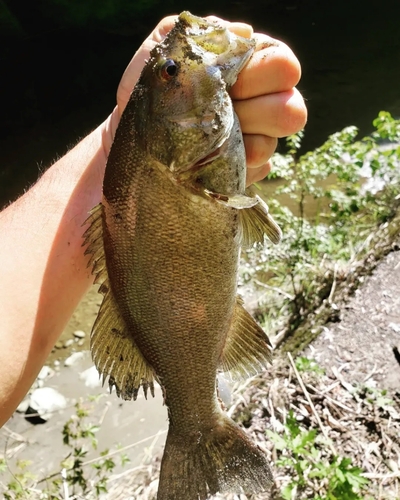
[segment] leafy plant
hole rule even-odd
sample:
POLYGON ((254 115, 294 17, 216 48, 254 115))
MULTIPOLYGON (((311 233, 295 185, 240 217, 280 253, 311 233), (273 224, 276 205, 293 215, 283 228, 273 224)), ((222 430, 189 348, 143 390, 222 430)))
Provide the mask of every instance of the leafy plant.
POLYGON ((285 423, 283 436, 270 430, 266 431, 279 453, 279 457, 276 462, 276 466, 285 468, 290 476, 289 482, 282 488, 281 493, 284 500, 290 500, 304 498, 312 498, 316 500, 362 500, 361 494, 368 484, 368 480, 362 476, 362 469, 352 466, 351 459, 338 456, 326 456, 326 449, 324 439, 315 429, 306 431, 301 428, 292 411, 290 411, 285 423))
POLYGON ((319 366, 315 360, 302 356, 298 356, 295 361, 295 363, 296 367, 299 372, 311 372, 317 375, 323 375, 325 372, 325 370, 319 366))
MULTIPOLYGON (((120 466, 125 466, 130 460, 119 445, 120 452, 111 452, 107 449, 100 452, 97 459, 87 460, 87 456, 90 450, 97 450, 97 443, 96 434, 99 430, 99 426, 90 423, 92 406, 87 402, 78 401, 75 406, 75 412, 65 424, 62 431, 63 442, 69 450, 66 456, 60 463, 60 472, 40 480, 29 471, 30 461, 18 461, 16 465, 18 470, 13 477, 5 486, 4 498, 8 500, 31 499, 56 500, 65 497, 65 488, 71 489, 72 498, 99 499, 102 493, 107 493, 107 482, 110 475, 116 466, 115 456, 120 455, 120 466), (42 483, 46 485, 41 489, 37 489, 42 483)), ((7 471, 7 463, 5 459, 0 459, 0 473, 7 471)), ((90 398, 94 401, 99 398, 90 398)))
POLYGON ((370 249, 371 235, 379 225, 393 219, 399 205, 400 193, 400 120, 395 120, 388 112, 381 112, 374 122, 375 132, 369 136, 357 141, 357 127, 351 126, 330 136, 322 146, 304 154, 299 154, 303 131, 286 139, 287 153, 274 155, 271 178, 279 178, 281 184, 267 199, 271 212, 283 230, 283 240, 277 247, 268 246, 264 249, 253 248, 247 252, 242 274, 243 284, 250 279, 257 282, 264 291, 260 305, 260 319, 266 318, 280 330, 286 327, 293 332, 309 313, 316 310, 324 300, 333 305, 336 285, 343 281, 351 271, 353 264, 362 258, 370 249), (287 201, 281 203, 277 199, 283 195, 287 201), (310 203, 314 213, 309 212, 310 203))
MULTIPOLYGON (((8 491, 4 492, 4 498, 7 500, 11 500, 24 499, 28 498, 29 486, 31 485, 32 481, 36 479, 36 476, 31 473, 28 468, 32 461, 24 460, 20 460, 17 462, 18 472, 13 475, 13 479, 8 483, 8 491)), ((6 463, 4 459, 2 469, 5 470, 6 463)))
POLYGON ((387 389, 378 389, 374 387, 364 386, 359 389, 359 394, 366 402, 379 408, 385 410, 390 406, 392 406, 394 402, 392 399, 387 397, 387 389))

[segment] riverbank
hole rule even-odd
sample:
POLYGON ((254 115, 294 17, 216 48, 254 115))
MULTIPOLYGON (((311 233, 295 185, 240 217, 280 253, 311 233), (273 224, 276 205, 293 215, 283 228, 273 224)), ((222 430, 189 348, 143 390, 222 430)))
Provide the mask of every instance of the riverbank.
MULTIPOLYGON (((309 323, 315 331, 310 342, 304 342, 293 357, 288 348, 290 339, 275 351, 273 364, 267 372, 236 387, 233 405, 227 410, 266 451, 271 461, 277 488, 272 492, 251 496, 241 495, 240 500, 258 500, 292 498, 280 496, 285 487, 292 486, 296 499, 325 498, 328 480, 313 476, 315 463, 326 464, 325 473, 338 471, 329 464, 335 463, 335 457, 345 457, 351 459, 351 467, 359 467, 359 474, 354 473, 354 478, 362 478, 368 481, 359 497, 341 496, 336 498, 351 498, 396 500, 400 499, 400 360, 400 241, 394 231, 395 224, 392 229, 389 224, 377 232, 382 238, 382 247, 374 254, 370 253, 359 266, 360 272, 352 277, 352 286, 343 286, 334 303, 334 318, 321 309, 309 323), (271 432, 283 438, 289 434, 285 423, 291 410, 302 435, 315 431, 318 437, 308 440, 309 447, 297 454, 295 459, 290 445, 295 439, 287 439, 287 445, 267 434, 271 432), (302 487, 293 466, 302 460, 306 462, 306 485, 302 487), (285 468, 279 462, 285 459, 288 464, 285 468), (314 460, 310 456, 312 447, 315 451, 314 460), (296 363, 291 362, 297 356, 296 363)), ((111 488, 108 498, 121 499, 154 500, 157 487, 161 452, 141 471, 111 488)), ((228 494, 212 497, 216 499, 235 500, 237 496, 228 494)))

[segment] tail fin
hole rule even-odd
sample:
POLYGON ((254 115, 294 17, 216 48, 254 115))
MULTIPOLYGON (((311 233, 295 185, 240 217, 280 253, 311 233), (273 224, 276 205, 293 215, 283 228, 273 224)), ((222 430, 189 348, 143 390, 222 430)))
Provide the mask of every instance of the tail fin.
POLYGON ((180 434, 178 430, 171 427, 169 431, 162 461, 159 486, 157 500, 206 500, 209 495, 225 491, 234 491, 239 492, 241 488, 247 493, 259 493, 267 490, 273 486, 273 478, 264 452, 250 440, 243 430, 225 415, 221 414, 217 425, 204 433, 199 432, 196 436, 189 438, 180 434))

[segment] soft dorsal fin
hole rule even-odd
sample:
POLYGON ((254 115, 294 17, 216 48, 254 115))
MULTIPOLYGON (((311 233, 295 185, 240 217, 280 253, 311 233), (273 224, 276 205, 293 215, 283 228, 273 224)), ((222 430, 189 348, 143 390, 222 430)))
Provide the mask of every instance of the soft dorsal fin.
POLYGON ((152 368, 145 359, 137 346, 131 333, 127 327, 116 303, 110 287, 107 271, 104 250, 102 228, 102 205, 98 204, 92 211, 86 222, 91 224, 84 234, 84 245, 88 245, 84 253, 91 255, 88 266, 92 266, 92 271, 95 276, 95 282, 100 284, 99 292, 105 295, 91 333, 90 342, 92 357, 98 371, 103 377, 103 384, 108 376, 110 389, 115 385, 117 395, 127 400, 132 399, 136 400, 141 385, 146 397, 148 388, 154 397, 154 381, 155 375, 152 368))
POLYGON ((264 234, 275 244, 279 243, 282 237, 282 231, 271 215, 270 215, 268 206, 258 195, 254 195, 254 197, 258 202, 250 208, 239 211, 242 231, 242 244, 245 246, 250 246, 256 243, 264 243, 264 234))
POLYGON ((251 315, 243 308, 243 302, 241 298, 237 297, 232 320, 231 326, 221 358, 221 367, 223 371, 227 371, 235 378, 240 378, 254 375, 262 370, 271 362, 272 356, 272 349, 268 337, 263 330, 255 321, 251 315))

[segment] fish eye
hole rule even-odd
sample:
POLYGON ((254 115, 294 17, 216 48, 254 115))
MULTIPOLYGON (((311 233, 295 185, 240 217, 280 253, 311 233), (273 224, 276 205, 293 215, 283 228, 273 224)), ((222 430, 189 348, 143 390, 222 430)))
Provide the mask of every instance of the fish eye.
POLYGON ((177 75, 178 71, 179 68, 177 63, 171 59, 167 59, 163 64, 160 69, 160 75, 164 80, 168 81, 175 77, 177 75))

